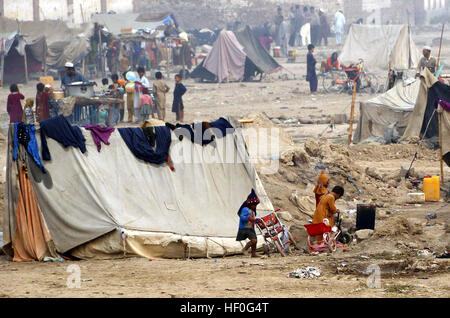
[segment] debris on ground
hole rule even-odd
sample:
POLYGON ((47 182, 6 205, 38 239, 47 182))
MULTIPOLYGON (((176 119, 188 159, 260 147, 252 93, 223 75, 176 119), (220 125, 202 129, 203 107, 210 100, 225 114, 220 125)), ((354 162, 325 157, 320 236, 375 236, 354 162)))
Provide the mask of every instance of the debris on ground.
POLYGON ((293 278, 305 278, 310 279, 318 277, 322 276, 321 275, 321 273, 319 269, 315 267, 306 267, 302 268, 299 268, 291 272, 288 276, 288 277, 293 278))

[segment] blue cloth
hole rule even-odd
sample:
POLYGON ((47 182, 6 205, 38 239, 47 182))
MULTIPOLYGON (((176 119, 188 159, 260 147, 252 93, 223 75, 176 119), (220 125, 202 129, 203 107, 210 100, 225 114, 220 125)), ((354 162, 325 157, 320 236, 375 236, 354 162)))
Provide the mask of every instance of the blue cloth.
POLYGON ((250 228, 252 228, 252 222, 247 219, 250 217, 254 217, 254 215, 253 211, 246 207, 243 207, 240 212, 241 212, 240 214, 239 229, 250 228))
POLYGON ((77 126, 71 126, 67 120, 63 115, 57 116, 40 122, 41 139, 42 151, 42 158, 47 161, 52 159, 48 147, 46 138, 49 137, 61 143, 65 147, 71 146, 76 147, 80 149, 82 153, 86 153, 85 139, 82 133, 80 128, 77 126))
POLYGON ((221 117, 217 120, 212 122, 210 122, 210 124, 212 128, 219 129, 222 133, 222 137, 226 136, 227 132, 227 129, 233 129, 229 131, 230 133, 234 132, 234 128, 225 118, 221 117))
POLYGON ((63 86, 76 82, 85 82, 83 83, 89 82, 89 80, 79 72, 75 72, 75 73, 72 77, 70 76, 65 72, 64 72, 61 78, 62 87, 63 86))
POLYGON ((19 123, 14 123, 14 130, 15 128, 13 147, 13 160, 17 160, 18 152, 17 154, 19 143, 23 144, 27 150, 28 154, 32 157, 33 161, 37 164, 43 173, 46 173, 46 169, 45 169, 40 157, 38 145, 35 134, 36 130, 34 124, 26 124, 21 122, 19 123), (20 140, 18 139, 20 135, 20 140))
POLYGON ((146 136, 141 128, 118 128, 118 131, 130 150, 137 158, 150 163, 161 164, 168 161, 168 154, 171 142, 171 137, 170 128, 163 126, 159 127, 155 127, 156 141, 156 150, 151 146, 146 136))

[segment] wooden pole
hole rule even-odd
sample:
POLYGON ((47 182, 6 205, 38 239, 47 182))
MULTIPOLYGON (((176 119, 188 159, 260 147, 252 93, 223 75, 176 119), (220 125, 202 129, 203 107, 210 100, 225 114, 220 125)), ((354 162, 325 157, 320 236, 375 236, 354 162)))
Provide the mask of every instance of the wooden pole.
POLYGON ((443 36, 444 31, 445 23, 443 23, 442 28, 440 40, 440 43, 438 55, 436 67, 436 71, 435 69, 436 73, 439 67, 440 59, 441 50, 442 46, 443 36))
POLYGON ((80 9, 82 18, 82 22, 85 23, 85 19, 82 5, 80 2, 80 9))
POLYGON ((355 104, 356 96, 357 83, 355 81, 353 84, 353 89, 352 100, 350 116, 350 122, 348 140, 348 145, 350 145, 352 140, 353 127, 354 115, 354 108, 355 104))
POLYGON ((444 177, 443 162, 442 143, 442 133, 441 135, 442 127, 442 113, 441 108, 442 107, 438 106, 438 120, 439 138, 440 157, 440 171, 441 185, 444 186, 444 177))

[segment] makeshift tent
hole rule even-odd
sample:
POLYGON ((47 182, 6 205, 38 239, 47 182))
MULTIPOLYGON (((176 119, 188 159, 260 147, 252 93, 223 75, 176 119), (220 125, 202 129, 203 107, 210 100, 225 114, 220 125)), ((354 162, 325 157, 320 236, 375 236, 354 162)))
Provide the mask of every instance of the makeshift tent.
POLYGON ((347 65, 351 63, 356 63, 361 57, 364 61, 365 66, 386 70, 387 69, 405 70, 416 67, 420 58, 420 53, 413 40, 410 28, 406 25, 372 25, 352 24, 342 50, 338 58, 341 64, 347 65))
POLYGON ((395 124, 395 128, 401 136, 402 136, 408 124, 410 116, 414 108, 419 91, 420 85, 420 80, 416 80, 412 83, 406 84, 403 80, 399 80, 392 89, 365 102, 360 102, 360 116, 353 140, 356 143, 367 141, 382 141, 386 133, 390 126, 395 124))
POLYGON ((21 21, 19 27, 16 21, 8 18, 0 17, 0 28, 1 32, 11 33, 16 32, 20 26, 20 33, 28 44, 34 43, 39 39, 44 37, 47 45, 46 54, 46 62, 47 68, 62 69, 68 60, 76 64, 84 58, 88 53, 90 49, 90 45, 89 40, 93 32, 93 23, 85 23, 78 28, 69 28, 67 24, 63 21, 54 21, 50 20, 40 21, 21 21))
POLYGON ((91 21, 99 24, 105 27, 109 33, 115 35, 119 35, 123 33, 132 33, 123 30, 144 30, 150 32, 163 27, 167 25, 172 23, 172 19, 169 14, 163 17, 158 17, 157 20, 142 21, 140 18, 140 14, 136 13, 126 13, 122 14, 97 14, 92 17, 91 21))
MULTIPOLYGON (((409 85, 404 86, 402 81, 399 81, 392 89, 381 95, 366 102, 360 103, 360 119, 353 140, 355 143, 367 140, 373 140, 382 139, 389 126, 395 124, 402 139, 417 136, 425 139, 437 146, 439 131, 437 113, 437 103, 441 100, 446 102, 450 102, 450 86, 440 82, 436 78, 426 67, 421 73, 420 79, 409 85)), ((450 112, 444 111, 442 116, 443 118, 443 126, 441 132, 443 139, 443 155, 448 165, 450 161, 450 119, 450 112)))
POLYGON ((193 78, 205 79, 209 81, 215 81, 216 79, 221 82, 228 78, 230 80, 249 80, 258 74, 271 73, 279 70, 280 66, 269 54, 255 37, 251 29, 247 26, 244 30, 234 33, 232 31, 222 30, 214 44, 212 49, 205 59, 190 75, 193 78))
POLYGON ((27 82, 29 74, 43 72, 45 63, 47 46, 45 37, 42 36, 33 41, 27 42, 23 36, 17 31, 7 35, 0 34, 0 39, 2 44, 0 49, 1 63, 1 77, 3 84, 20 83, 27 82))
MULTIPOLYGON (((46 138, 51 160, 43 162, 47 173, 42 173, 20 144, 19 149, 19 160, 13 161, 14 129, 10 128, 8 138, 6 207, 3 220, 5 252, 12 255, 18 220, 16 216, 20 193, 19 189, 18 172, 22 157, 29 170, 28 177, 39 206, 34 211, 41 211, 44 222, 38 229, 47 229, 52 242, 59 253, 69 252, 80 258, 122 256, 126 253, 150 257, 170 257, 179 258, 184 256, 199 257, 239 253, 244 245, 235 240, 238 227, 238 209, 253 187, 262 202, 258 206, 258 215, 271 211, 273 207, 249 158, 244 138, 240 129, 230 131, 223 137, 217 132, 213 143, 203 146, 199 143, 194 143, 188 138, 177 138, 176 130, 171 132, 169 154, 174 167, 173 172, 167 164, 152 164, 136 158, 117 129, 109 137, 109 145, 102 145, 100 153, 89 131, 81 127, 81 132, 85 139, 86 152, 82 153, 80 149, 70 146, 66 148, 55 140, 46 138)), ((232 118, 225 118, 234 128, 240 128, 240 123, 232 118)), ((37 144, 41 145, 40 133, 36 133, 37 144)), ((160 145, 157 137, 157 150, 160 145)))
MULTIPOLYGON (((415 107, 409 119, 403 138, 414 136, 420 136, 431 141, 433 144, 438 145, 438 138, 439 132, 437 106, 439 100, 440 100, 450 103, 450 86, 438 81, 434 75, 426 68, 421 72, 421 83, 415 107)), ((443 156, 448 164, 450 165, 450 134, 450 116, 449 111, 444 111, 442 116, 443 122, 441 133, 443 137, 443 156)))

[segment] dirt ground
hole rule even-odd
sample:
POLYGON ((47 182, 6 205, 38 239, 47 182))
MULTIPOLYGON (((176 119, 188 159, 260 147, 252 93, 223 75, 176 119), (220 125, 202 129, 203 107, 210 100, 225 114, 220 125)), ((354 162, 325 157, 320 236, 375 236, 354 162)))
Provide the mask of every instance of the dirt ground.
MULTIPOLYGON (((448 260, 435 258, 450 247, 450 207, 443 201, 416 205, 406 204, 407 192, 421 191, 400 177, 401 165, 409 165, 416 151, 420 154, 414 164, 414 175, 419 178, 426 174, 439 175, 438 152, 419 145, 415 140, 393 145, 370 144, 345 146, 349 127, 348 120, 331 130, 328 125, 335 114, 349 114, 351 101, 350 94, 325 94, 319 80, 319 93, 311 97, 303 77, 306 71, 305 52, 299 50, 296 64, 280 60, 286 70, 269 76, 260 82, 249 83, 208 84, 185 80, 188 91, 185 97, 185 121, 214 120, 221 116, 231 115, 239 119, 254 118, 254 123, 244 126, 258 128, 281 128, 279 168, 269 175, 260 172, 265 163, 257 163, 256 167, 266 190, 274 206, 289 214, 284 220, 291 228, 302 229, 314 211, 312 190, 319 171, 325 168, 331 177, 331 186, 342 184, 347 194, 336 204, 344 212, 346 223, 355 225, 353 211, 358 203, 372 203, 377 205, 376 229, 373 236, 360 242, 354 242, 332 254, 310 255, 304 252, 305 242, 304 231, 298 235, 299 248, 285 258, 275 255, 254 259, 238 255, 212 259, 149 259, 134 257, 124 259, 69 261, 62 263, 13 263, 4 255, 0 255, 0 297, 237 297, 348 297, 450 297, 450 276, 448 260), (320 277, 311 279, 289 278, 289 272, 308 266, 317 267, 321 272, 320 277), (69 288, 67 282, 71 276, 69 265, 79 265, 81 276, 81 288, 69 288), (366 272, 372 268, 380 268, 380 285, 369 289, 371 273, 366 272), (360 194, 345 178, 350 173, 364 193, 360 194), (426 215, 440 209, 431 227, 426 225, 426 215), (302 124, 305 118, 313 124, 302 124)), ((5 141, 0 140, 0 186, 4 189, 6 152, 5 141)), ((436 33, 422 33, 414 36, 418 45, 423 44, 427 39, 436 37, 436 33)), ((34 97, 36 81, 20 88, 27 97, 34 97)), ((319 61, 338 48, 322 48, 315 50, 319 61)), ((6 103, 0 105, 1 128, 7 127, 6 103)), ((175 122, 175 115, 170 112, 171 96, 167 100, 168 122, 175 122)), ((450 45, 443 48, 442 60, 450 60, 450 45)), ((6 101, 7 88, 0 88, 0 101, 6 101)), ((369 99, 374 95, 357 95, 357 102, 369 99)), ((446 182, 450 180, 450 167, 445 167, 446 182)), ((379 79, 385 80, 385 74, 378 71, 379 79)), ((1 191, 0 209, 4 205, 1 191)), ((359 111, 358 105, 355 109, 357 120, 359 111)))

